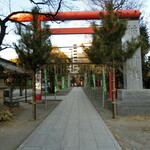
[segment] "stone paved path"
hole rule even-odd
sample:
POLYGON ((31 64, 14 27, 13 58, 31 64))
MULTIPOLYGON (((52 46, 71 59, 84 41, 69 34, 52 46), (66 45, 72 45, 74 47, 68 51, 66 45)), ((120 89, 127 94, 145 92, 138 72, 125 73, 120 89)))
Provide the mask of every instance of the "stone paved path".
POLYGON ((89 100, 80 87, 74 87, 68 95, 64 97, 63 101, 59 104, 56 108, 42 123, 18 148, 17 150, 122 150, 118 143, 113 136, 89 100))

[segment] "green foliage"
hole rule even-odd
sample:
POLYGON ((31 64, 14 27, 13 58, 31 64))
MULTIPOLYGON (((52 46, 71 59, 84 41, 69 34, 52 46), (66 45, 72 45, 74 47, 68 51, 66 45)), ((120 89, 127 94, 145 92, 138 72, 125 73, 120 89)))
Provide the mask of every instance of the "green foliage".
POLYGON ((13 118, 13 114, 8 110, 0 110, 0 121, 8 121, 12 119, 13 118))
POLYGON ((148 31, 147 31, 145 26, 141 26, 140 29, 141 38, 140 39, 141 45, 141 49, 142 61, 145 61, 145 56, 148 52, 150 47, 149 40, 148 31))
POLYGON ((94 29, 92 45, 90 48, 86 48, 84 49, 86 53, 91 61, 97 64, 111 64, 113 61, 113 64, 120 64, 128 58, 131 58, 139 46, 139 44, 138 39, 132 39, 131 41, 127 41, 127 44, 126 42, 124 46, 122 43, 122 38, 124 35, 127 27, 126 20, 121 19, 120 20, 118 16, 119 14, 118 13, 113 11, 113 4, 111 3, 107 3, 106 6, 108 14, 104 16, 103 12, 99 14, 102 16, 102 26, 101 28, 97 28, 96 24, 93 24, 93 29, 94 29))
POLYGON ((49 38, 51 34, 50 33, 49 28, 45 23, 45 28, 44 30, 39 27, 39 22, 37 16, 39 13, 38 9, 34 8, 32 11, 33 17, 33 19, 31 23, 24 28, 20 29, 18 29, 18 33, 21 37, 17 44, 14 44, 15 49, 20 61, 20 63, 25 69, 34 71, 38 68, 42 67, 47 61, 49 57, 51 49, 51 43, 49 38))
POLYGON ((146 60, 145 56, 148 52, 150 47, 148 33, 145 26, 141 26, 140 28, 141 38, 140 37, 141 48, 142 64, 142 70, 143 82, 143 86, 146 88, 150 88, 149 84, 150 80, 149 73, 150 73, 149 62, 147 61, 146 60))
MULTIPOLYGON (((35 95, 36 92, 35 79, 36 70, 41 69, 45 66, 49 59, 50 53, 52 48, 51 43, 49 38, 51 34, 50 33, 49 27, 45 24, 43 29, 40 28, 40 23, 42 22, 39 22, 38 17, 40 14, 38 9, 37 8, 33 8, 31 13, 33 18, 29 25, 28 24, 24 30, 18 28, 18 35, 22 36, 21 37, 17 44, 14 44, 14 45, 16 52, 17 53, 22 66, 23 67, 27 70, 31 70, 33 75, 32 79, 33 85, 32 83, 33 88, 32 89, 34 94, 33 95, 33 101, 36 102, 35 95)), ((36 119, 36 103, 33 103, 32 105, 33 119, 36 119)))
POLYGON ((51 54, 52 54, 50 58, 51 59, 50 62, 55 63, 53 62, 58 63, 67 63, 71 62, 71 60, 64 52, 60 52, 58 48, 56 47, 52 49, 51 54))

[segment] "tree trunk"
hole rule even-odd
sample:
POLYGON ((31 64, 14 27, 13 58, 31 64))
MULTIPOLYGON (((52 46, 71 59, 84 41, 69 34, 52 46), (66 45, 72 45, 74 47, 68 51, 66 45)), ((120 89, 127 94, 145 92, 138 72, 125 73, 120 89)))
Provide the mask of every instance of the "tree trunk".
POLYGON ((20 92, 20 96, 23 96, 23 92, 22 85, 22 80, 21 78, 20 87, 19 85, 20 92))
POLYGON ((7 26, 4 24, 7 22, 3 22, 1 19, 0 22, 0 29, 1 27, 0 34, 0 47, 2 45, 3 41, 4 38, 6 34, 6 30, 7 26))

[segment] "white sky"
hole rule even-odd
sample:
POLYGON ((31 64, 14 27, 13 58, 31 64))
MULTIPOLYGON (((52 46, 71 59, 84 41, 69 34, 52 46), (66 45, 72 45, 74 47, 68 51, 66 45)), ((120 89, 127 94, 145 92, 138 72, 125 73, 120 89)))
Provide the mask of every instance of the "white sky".
MULTIPOLYGON (((91 36, 89 35, 54 35, 51 37, 52 43, 53 45, 62 46, 73 46, 71 45, 76 44, 80 45, 82 43, 86 43, 84 42, 89 41, 91 36)), ((26 10, 30 11, 32 7, 30 2, 28 1, 30 0, 20 0, 22 1, 15 0, 11 0, 11 6, 12 12, 17 11, 26 10)), ((61 24, 52 23, 50 22, 51 27, 55 28, 68 27, 85 27, 89 26, 89 23, 85 21, 66 21, 68 22, 60 23, 61 24)), ((7 34, 4 40, 4 43, 9 43, 16 42, 17 38, 13 31, 14 28, 15 30, 15 25, 14 27, 13 23, 10 22, 6 24, 8 27, 7 32, 9 32, 9 34, 7 34)), ((145 7, 141 10, 140 10, 142 14, 147 22, 147 26, 150 29, 150 0, 145 0, 145 7)), ((0 52, 0 57, 4 58, 5 59, 9 59, 16 58, 17 56, 14 49, 7 49, 5 50, 0 52)), ((88 6, 83 5, 83 0, 79 0, 81 1, 79 3, 78 0, 74 0, 73 5, 73 6, 71 9, 71 10, 68 9, 67 11, 75 10, 73 11, 79 11, 90 10, 86 7, 88 6)), ((9 0, 0 0, 0 15, 6 15, 10 14, 8 7, 9 6, 8 3, 9 0)), ((69 2, 71 1, 67 0, 65 1, 69 1, 69 2)), ((148 31, 150 32, 150 30, 148 31)))
MULTIPOLYGON (((51 38, 52 44, 58 46, 58 47, 67 46, 72 46, 73 44, 77 44, 79 45, 87 40, 88 42, 89 40, 89 38, 87 38, 92 36, 88 35, 90 36, 86 35, 52 35, 51 38)), ((49 22, 51 27, 53 28, 70 27, 88 27, 89 25, 90 24, 84 21, 67 21, 63 23, 61 23, 49 22)), ((30 2, 28 1, 30 0, 21 0, 21 4, 18 0, 11 0, 12 2, 12 12, 17 11, 26 10, 30 11, 32 7, 30 2), (31 7, 28 7, 29 6, 31 7)), ((13 29, 15 29, 15 26, 9 22, 8 25, 8 30, 9 34, 6 35, 3 43, 12 43, 17 41, 17 36, 14 34, 13 29)), ((17 53, 16 55, 15 50, 11 49, 8 48, 0 52, 0 57, 4 58, 5 59, 10 59, 15 58, 17 57, 17 53)), ((3 2, 3 0, 0 0, 0 4, 2 4, 0 7, 0 13, 4 14, 10 14, 10 12, 9 11, 6 13, 6 10, 9 10, 8 8, 8 4, 7 2, 3 2), (4 6, 1 10, 2 5, 4 5, 4 6)), ((80 7, 83 6, 83 2, 80 2, 80 6, 76 0, 72 3, 74 3, 74 5, 71 9, 75 11, 87 10, 83 8, 85 7, 80 7)), ((72 11, 68 9, 67 11, 72 11)), ((9 0, 5 0, 7 1, 9 0)), ((65 0, 67 1, 69 0, 65 0)))

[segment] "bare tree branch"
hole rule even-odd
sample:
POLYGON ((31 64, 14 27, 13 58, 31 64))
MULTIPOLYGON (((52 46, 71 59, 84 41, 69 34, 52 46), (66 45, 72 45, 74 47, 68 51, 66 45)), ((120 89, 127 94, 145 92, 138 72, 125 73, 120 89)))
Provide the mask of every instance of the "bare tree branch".
MULTIPOLYGON (((48 14, 43 13, 39 13, 36 15, 45 15, 47 17, 55 17, 58 13, 61 7, 62 1, 64 0, 28 0, 39 8, 39 5, 47 6, 53 8, 51 9, 55 11, 54 12, 50 11, 48 14), (54 10, 56 7, 56 11, 54 10)), ((27 11, 17 11, 19 12, 14 12, 5 17, 2 21, 2 19, 0 19, 0 45, 2 45, 3 40, 6 34, 6 30, 7 26, 6 27, 6 22, 10 21, 18 23, 21 25, 25 26, 27 25, 21 22, 17 21, 16 20, 11 18, 12 16, 20 13, 30 13, 31 15, 31 12, 27 11)), ((9 0, 9 9, 11 12, 11 0, 9 0)))
POLYGON ((54 9, 56 5, 55 2, 59 3, 58 4, 58 6, 56 10, 55 9, 56 15, 59 10, 60 10, 61 4, 63 0, 40 0, 42 1, 39 0, 39 2, 36 2, 36 0, 30 0, 30 2, 37 6, 39 8, 40 8, 39 5, 41 5, 45 6, 43 5, 52 6, 50 7, 54 9))
POLYGON ((40 2, 35 2, 34 0, 30 0, 30 2, 36 5, 44 5, 48 3, 49 1, 49 0, 42 2, 44 1, 40 2))
POLYGON ((0 45, 0 51, 10 48, 14 48, 13 49, 15 48, 13 47, 12 46, 8 44, 8 45, 5 44, 1 45, 5 47, 1 47, 0 45))
POLYGON ((105 3, 106 3, 110 2, 114 4, 114 8, 112 9, 117 10, 121 9, 119 10, 126 9, 126 10, 133 9, 139 9, 141 6, 142 8, 143 0, 87 0, 90 4, 91 2, 90 6, 91 4, 91 8, 95 9, 93 10, 98 9, 104 9, 102 10, 106 9, 105 7, 105 3))

